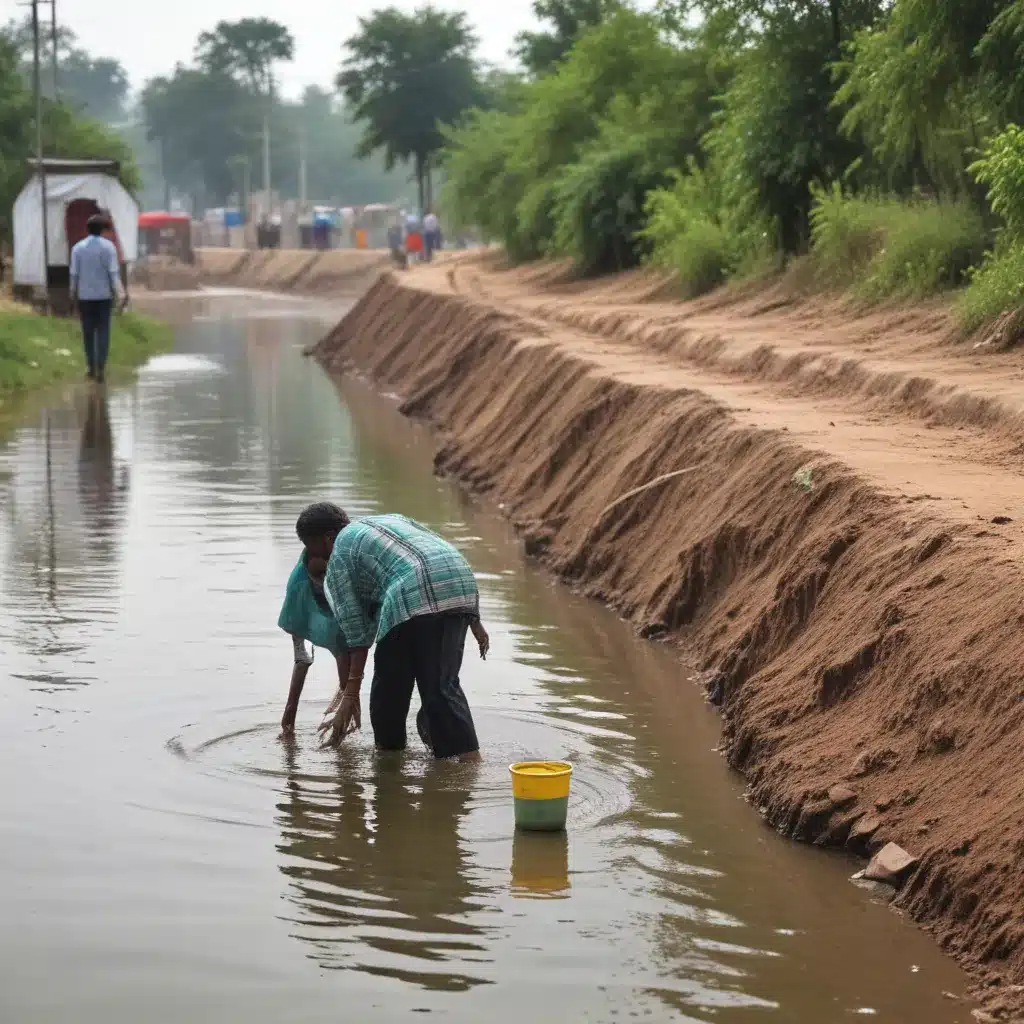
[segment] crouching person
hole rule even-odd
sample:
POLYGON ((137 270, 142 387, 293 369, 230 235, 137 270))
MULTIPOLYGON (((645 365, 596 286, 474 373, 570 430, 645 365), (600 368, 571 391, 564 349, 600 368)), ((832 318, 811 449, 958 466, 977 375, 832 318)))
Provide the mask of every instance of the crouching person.
POLYGON ((369 648, 377 644, 368 706, 376 745, 381 750, 400 750, 406 746, 406 724, 414 685, 418 688, 422 705, 417 717, 417 732, 436 757, 479 761, 479 745, 470 708, 459 679, 467 631, 472 631, 484 658, 490 641, 479 617, 479 595, 473 571, 460 553, 450 544, 417 522, 400 515, 369 516, 352 521, 342 509, 327 502, 309 506, 299 517, 296 528, 308 561, 327 560, 323 594, 340 632, 339 678, 345 680, 321 729, 328 744, 335 745, 361 724, 361 687, 369 648))

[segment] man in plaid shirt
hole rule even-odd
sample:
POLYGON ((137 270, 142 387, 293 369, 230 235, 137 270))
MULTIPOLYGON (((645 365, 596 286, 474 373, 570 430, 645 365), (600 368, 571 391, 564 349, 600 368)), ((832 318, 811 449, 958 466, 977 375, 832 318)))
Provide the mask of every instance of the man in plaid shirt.
MULTIPOLYGON (((370 697, 370 719, 378 749, 402 750, 406 743, 406 724, 414 682, 423 703, 417 717, 418 733, 437 757, 479 760, 479 746, 468 702, 459 680, 466 633, 471 629, 485 658, 490 641, 479 619, 479 593, 471 567, 453 546, 423 526, 401 515, 368 516, 352 522, 342 509, 330 503, 316 503, 302 512, 295 527, 310 559, 328 559, 323 591, 340 629, 342 653, 338 665, 347 680, 329 706, 321 731, 333 746, 361 724, 360 690, 369 647, 377 645, 370 697)), ((302 686, 292 683, 282 725, 286 732, 292 731, 302 686)))

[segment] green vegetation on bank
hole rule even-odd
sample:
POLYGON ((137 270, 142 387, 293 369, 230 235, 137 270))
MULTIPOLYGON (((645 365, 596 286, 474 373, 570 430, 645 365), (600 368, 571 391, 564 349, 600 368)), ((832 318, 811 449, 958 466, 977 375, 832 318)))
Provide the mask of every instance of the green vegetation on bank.
MULTIPOLYGON (((48 385, 61 379, 84 374, 84 361, 80 328, 76 319, 44 316, 12 303, 4 303, 0 308, 0 403, 16 394, 48 385)), ((173 335, 169 326, 146 316, 128 312, 114 317, 111 339, 108 372, 115 374, 136 368, 152 356, 170 350, 173 335)))
POLYGON ((731 279, 764 273, 799 260, 814 288, 851 291, 865 301, 920 298, 956 288, 962 325, 970 331, 1024 304, 1024 131, 1024 80, 1018 72, 1024 52, 1024 0, 748 0, 661 0, 652 12, 611 0, 537 0, 534 13, 553 29, 520 39, 524 73, 505 83, 501 100, 471 113, 446 130, 444 212, 503 245, 512 260, 566 257, 585 275, 649 263, 674 271, 684 295, 696 295, 731 279))

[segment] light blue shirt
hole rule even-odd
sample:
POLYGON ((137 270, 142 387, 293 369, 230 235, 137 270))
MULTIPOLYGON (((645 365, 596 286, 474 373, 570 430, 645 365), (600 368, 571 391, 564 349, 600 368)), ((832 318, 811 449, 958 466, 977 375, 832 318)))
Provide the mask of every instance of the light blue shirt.
POLYGON ((89 235, 74 246, 71 253, 70 275, 72 293, 77 299, 87 301, 112 299, 116 296, 120 279, 116 246, 111 241, 100 236, 89 235))

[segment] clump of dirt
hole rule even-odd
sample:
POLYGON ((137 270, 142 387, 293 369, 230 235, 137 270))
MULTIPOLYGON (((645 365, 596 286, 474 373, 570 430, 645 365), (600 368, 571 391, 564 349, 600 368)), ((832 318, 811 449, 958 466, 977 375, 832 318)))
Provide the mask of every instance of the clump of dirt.
POLYGON ((895 902, 932 929, 942 946, 992 983, 1024 983, 1024 680, 1020 668, 1024 651, 1021 571, 997 538, 979 537, 894 493, 882 493, 846 467, 788 441, 785 433, 740 426, 726 410, 698 392, 672 389, 630 363, 619 372, 591 359, 533 321, 484 303, 405 286, 387 275, 313 351, 333 373, 356 367, 405 397, 404 410, 431 420, 443 433, 437 465, 504 507, 534 555, 583 592, 614 606, 646 635, 672 638, 698 667, 722 713, 727 757, 749 780, 751 800, 777 828, 803 840, 870 854, 893 841, 920 859, 895 902), (687 470, 616 505, 619 497, 659 477, 687 470), (794 487, 794 478, 812 464, 812 487, 794 487))

